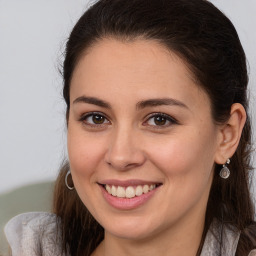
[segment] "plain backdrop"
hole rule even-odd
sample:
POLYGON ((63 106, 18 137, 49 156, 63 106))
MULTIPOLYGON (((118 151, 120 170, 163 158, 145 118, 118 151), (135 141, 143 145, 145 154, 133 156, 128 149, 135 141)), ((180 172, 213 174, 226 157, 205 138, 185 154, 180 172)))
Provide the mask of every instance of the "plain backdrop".
MULTIPOLYGON (((6 192, 20 186, 32 183, 55 179, 60 165, 66 154, 65 105, 61 95, 62 85, 62 80, 59 70, 63 59, 62 55, 67 38, 72 27, 83 12, 94 1, 70 0, 0 0, 0 175, 0 193, 6 192)), ((251 108, 254 130, 256 130, 256 95, 256 34, 255 30, 256 20, 256 0, 211 0, 218 7, 229 17, 236 27, 247 56, 250 73, 251 103, 251 108)))

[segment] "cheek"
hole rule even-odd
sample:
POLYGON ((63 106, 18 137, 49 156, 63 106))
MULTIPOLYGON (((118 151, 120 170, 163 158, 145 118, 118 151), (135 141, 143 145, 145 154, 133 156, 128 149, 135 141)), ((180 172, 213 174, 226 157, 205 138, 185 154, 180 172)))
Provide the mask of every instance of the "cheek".
POLYGON ((93 195, 98 187, 96 184, 96 174, 100 167, 104 153, 102 145, 103 141, 98 139, 99 137, 92 136, 87 136, 84 131, 75 127, 70 126, 68 132, 68 151, 70 167, 72 174, 72 178, 77 192, 80 198, 84 204, 91 212, 95 212, 93 201, 91 200, 93 195))
MULTIPOLYGON (((194 136, 181 137, 177 136, 168 142, 163 142, 162 146, 151 149, 150 155, 152 156, 151 159, 155 167, 160 170, 165 177, 166 187, 166 191, 165 191, 167 203, 163 204, 164 212, 171 212, 173 217, 174 218, 186 213, 190 209, 199 204, 205 205, 208 197, 209 190, 211 185, 212 179, 213 152, 213 148, 208 146, 206 140, 202 142, 201 138, 194 136)), ((204 209, 204 207, 199 207, 199 209, 204 209)))
POLYGON ((168 140, 162 141, 161 145, 154 147, 147 147, 151 149, 150 153, 152 162, 157 166, 163 171, 165 175, 171 178, 175 177, 179 177, 183 179, 187 176, 200 176, 211 172, 212 167, 214 160, 214 145, 212 145, 206 137, 199 133, 192 132, 186 136, 176 136, 168 140))
POLYGON ((104 156, 104 146, 103 148, 104 141, 98 137, 92 135, 87 137, 84 132, 74 128, 69 127, 68 134, 68 151, 70 166, 73 178, 79 182, 85 182, 92 181, 93 175, 95 171, 96 171, 104 156))

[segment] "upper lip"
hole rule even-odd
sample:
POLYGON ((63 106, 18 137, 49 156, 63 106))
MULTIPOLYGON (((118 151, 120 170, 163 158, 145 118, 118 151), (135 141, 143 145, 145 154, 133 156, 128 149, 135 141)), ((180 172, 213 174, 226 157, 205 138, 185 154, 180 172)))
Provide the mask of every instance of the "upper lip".
POLYGON ((158 185, 162 184, 162 182, 156 181, 148 181, 136 179, 122 180, 110 179, 106 179, 108 180, 103 180, 99 182, 97 182, 101 185, 110 185, 126 187, 130 186, 147 185, 154 185, 154 184, 158 185))

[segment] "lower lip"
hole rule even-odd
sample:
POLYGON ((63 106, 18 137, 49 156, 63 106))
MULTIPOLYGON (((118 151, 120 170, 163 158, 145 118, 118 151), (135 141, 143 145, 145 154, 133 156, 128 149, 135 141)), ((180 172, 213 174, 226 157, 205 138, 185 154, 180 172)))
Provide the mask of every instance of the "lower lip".
POLYGON ((152 190, 145 194, 143 194, 140 196, 136 196, 132 198, 128 199, 129 198, 121 198, 113 196, 110 194, 100 185, 103 195, 105 199, 111 206, 120 210, 129 210, 137 208, 142 205, 144 204, 155 194, 156 190, 158 190, 159 187, 158 187, 153 190, 152 190))

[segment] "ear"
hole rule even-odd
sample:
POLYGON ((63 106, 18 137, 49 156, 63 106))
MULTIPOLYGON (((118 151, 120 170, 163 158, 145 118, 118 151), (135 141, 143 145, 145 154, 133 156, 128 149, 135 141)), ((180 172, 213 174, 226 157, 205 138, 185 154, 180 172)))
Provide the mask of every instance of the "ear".
POLYGON ((241 104, 237 103, 236 103, 232 105, 229 119, 225 124, 220 126, 219 130, 218 143, 217 147, 218 146, 215 157, 215 162, 218 164, 225 164, 228 158, 231 158, 232 156, 235 152, 238 146, 246 119, 246 113, 244 108, 241 104))

